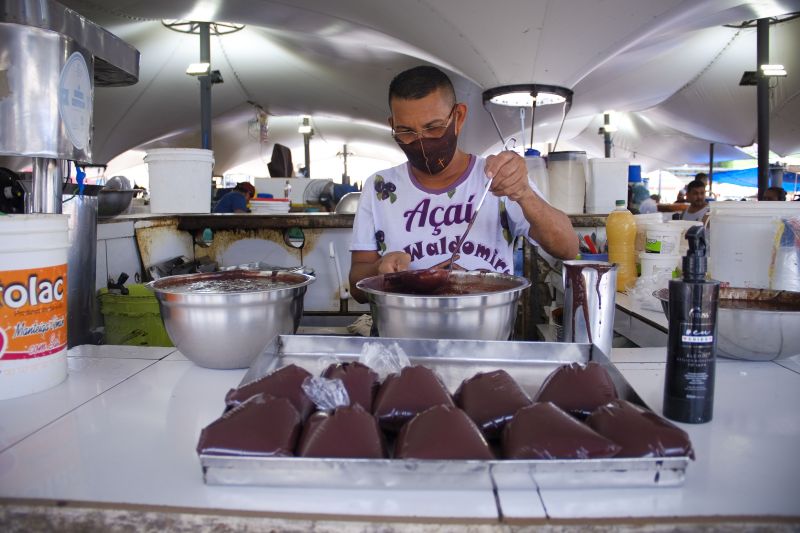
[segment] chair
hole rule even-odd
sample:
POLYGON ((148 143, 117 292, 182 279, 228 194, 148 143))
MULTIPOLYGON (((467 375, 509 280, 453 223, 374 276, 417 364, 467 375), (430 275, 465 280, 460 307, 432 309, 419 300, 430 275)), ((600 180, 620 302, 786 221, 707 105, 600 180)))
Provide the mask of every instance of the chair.
POLYGON ((288 147, 276 143, 273 148, 271 162, 267 165, 271 177, 293 177, 293 167, 291 151, 288 147))

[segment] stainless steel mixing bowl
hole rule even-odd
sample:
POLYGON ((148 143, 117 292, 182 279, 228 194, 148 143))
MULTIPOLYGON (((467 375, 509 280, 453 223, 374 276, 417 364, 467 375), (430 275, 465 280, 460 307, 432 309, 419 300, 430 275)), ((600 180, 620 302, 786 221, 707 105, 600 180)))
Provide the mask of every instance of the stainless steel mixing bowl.
POLYGON ((337 204, 334 210, 335 214, 356 214, 358 206, 360 200, 361 192, 351 192, 344 195, 337 204))
POLYGON ((166 330, 174 344, 188 359, 203 367, 219 369, 247 368, 275 335, 292 334, 296 331, 303 313, 303 300, 307 287, 315 278, 306 274, 281 272, 228 271, 212 273, 180 275, 162 278, 149 284, 157 298, 166 330), (286 287, 238 292, 181 292, 177 287, 195 282, 233 279, 264 278, 290 284, 286 287))
POLYGON ((137 190, 119 190, 103 188, 98 193, 98 217, 114 217, 124 212, 129 206, 134 195, 136 194, 137 190))
MULTIPOLYGON (((720 291, 721 304, 718 310, 717 325, 717 353, 722 356, 743 360, 762 361, 787 358, 800 353, 800 292, 778 291, 762 289, 728 288, 722 287, 720 291)), ((666 287, 652 293, 661 302, 664 313, 669 317, 669 292, 666 287)))
POLYGON ((457 290, 462 289, 469 294, 445 295, 417 295, 393 293, 384 290, 383 274, 359 281, 356 286, 368 295, 374 323, 381 337, 488 340, 508 340, 513 330, 517 314, 517 305, 521 292, 531 284, 526 278, 496 273, 453 271, 449 281, 457 290))

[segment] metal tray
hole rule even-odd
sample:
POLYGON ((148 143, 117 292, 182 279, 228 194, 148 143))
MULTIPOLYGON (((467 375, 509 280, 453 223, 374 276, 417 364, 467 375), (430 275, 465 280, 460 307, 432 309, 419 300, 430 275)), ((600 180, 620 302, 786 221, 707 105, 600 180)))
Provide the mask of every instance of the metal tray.
MULTIPOLYGON (((445 489, 502 489, 677 486, 683 483, 689 457, 591 459, 585 460, 433 460, 306 458, 261 458, 200 455, 206 484, 326 488, 344 487, 352 488, 445 489)), ((618 370, 597 347, 589 344, 495 341, 439 340, 287 335, 277 337, 254 362, 242 381, 243 385, 283 366, 294 363, 317 375, 335 358, 341 361, 357 360, 365 343, 399 344, 414 364, 423 364, 437 371, 452 393, 462 381, 478 372, 505 369, 533 396, 549 373, 563 363, 594 361, 604 366, 615 383, 620 397, 640 406, 647 407, 618 370)))

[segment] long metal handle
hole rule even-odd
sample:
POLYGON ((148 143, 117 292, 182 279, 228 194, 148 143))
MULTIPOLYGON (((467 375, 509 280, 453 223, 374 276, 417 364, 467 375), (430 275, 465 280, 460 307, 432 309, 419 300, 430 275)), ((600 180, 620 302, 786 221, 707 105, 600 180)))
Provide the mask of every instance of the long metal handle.
POLYGON ((464 232, 458 240, 456 248, 451 257, 448 269, 452 270, 454 261, 460 250, 464 241, 472 228, 491 186, 493 181, 493 177, 488 180, 486 185, 477 205, 473 216, 464 232))

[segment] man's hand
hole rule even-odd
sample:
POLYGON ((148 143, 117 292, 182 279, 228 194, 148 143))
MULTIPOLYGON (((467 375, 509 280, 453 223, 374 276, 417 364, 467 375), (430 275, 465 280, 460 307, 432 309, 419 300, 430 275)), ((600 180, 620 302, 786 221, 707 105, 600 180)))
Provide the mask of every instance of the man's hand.
POLYGON ((498 154, 487 156, 485 166, 485 173, 488 178, 494 178, 490 191, 498 197, 506 196, 517 203, 535 194, 529 185, 527 167, 523 158, 513 151, 503 151, 498 154))
POLYGON ((524 216, 531 226, 529 236, 538 242, 541 247, 551 255, 561 259, 574 259, 578 253, 576 235, 569 219, 565 214, 551 206, 534 192, 529 183, 527 169, 524 159, 513 151, 504 151, 498 154, 486 157, 485 172, 488 178, 494 177, 491 188, 492 193, 497 196, 506 196, 520 206, 524 216))
POLYGON ((377 261, 377 265, 378 273, 381 274, 408 270, 411 260, 411 256, 404 252, 397 251, 387 253, 377 261))

